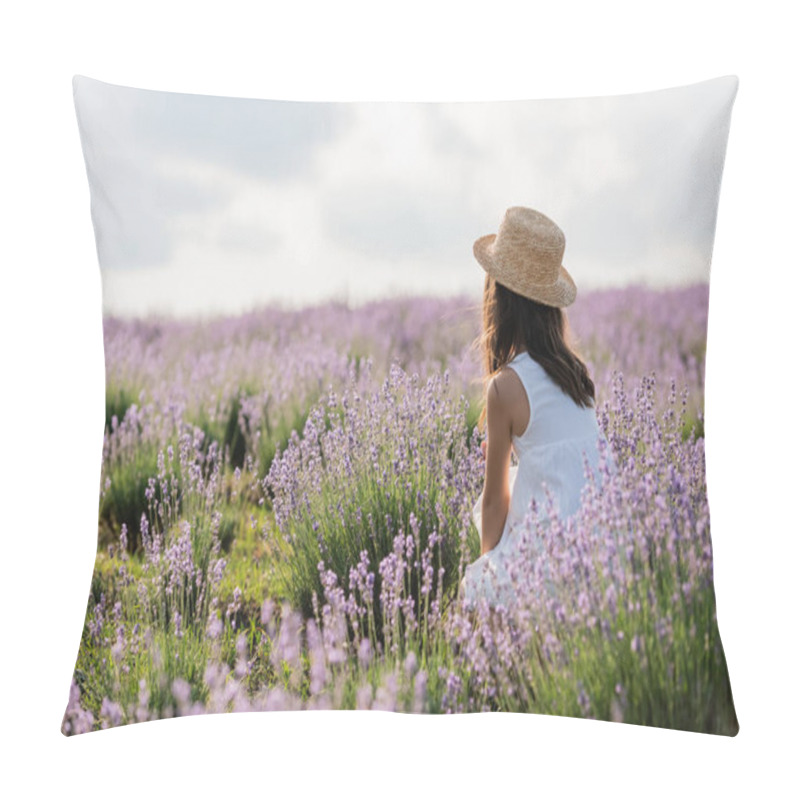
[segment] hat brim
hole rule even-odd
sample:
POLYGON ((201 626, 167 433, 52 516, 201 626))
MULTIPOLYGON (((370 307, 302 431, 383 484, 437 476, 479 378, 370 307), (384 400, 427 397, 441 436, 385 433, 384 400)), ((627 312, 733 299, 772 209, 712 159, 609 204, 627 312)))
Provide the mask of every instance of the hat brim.
POLYGON ((558 307, 566 307, 576 300, 577 292, 577 287, 572 277, 563 265, 560 265, 557 281, 551 284, 538 284, 525 281, 523 276, 516 275, 504 272, 502 265, 494 260, 492 247, 497 235, 493 233, 481 237, 475 241, 473 248, 474 256, 483 269, 500 284, 525 297, 547 305, 558 307))

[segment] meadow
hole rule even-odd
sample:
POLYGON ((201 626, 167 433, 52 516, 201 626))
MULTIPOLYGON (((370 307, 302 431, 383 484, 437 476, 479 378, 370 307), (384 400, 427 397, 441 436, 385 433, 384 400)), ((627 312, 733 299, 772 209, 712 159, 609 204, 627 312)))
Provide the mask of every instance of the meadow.
POLYGON ((512 609, 464 609, 455 594, 465 566, 481 552, 470 511, 482 488, 481 436, 476 427, 482 396, 480 362, 472 343, 479 331, 480 312, 468 298, 397 298, 353 308, 334 302, 294 311, 275 307, 206 322, 104 318, 106 405, 98 521, 98 550, 62 732, 67 735, 176 715, 254 710, 377 709, 421 713, 515 711, 583 717, 728 735, 739 731, 716 619, 704 451, 703 402, 708 285, 666 290, 637 287, 585 292, 568 311, 571 330, 597 387, 597 416, 618 470, 588 475, 581 511, 564 523, 551 508, 529 516, 524 541, 543 556, 520 559, 520 605, 512 609))

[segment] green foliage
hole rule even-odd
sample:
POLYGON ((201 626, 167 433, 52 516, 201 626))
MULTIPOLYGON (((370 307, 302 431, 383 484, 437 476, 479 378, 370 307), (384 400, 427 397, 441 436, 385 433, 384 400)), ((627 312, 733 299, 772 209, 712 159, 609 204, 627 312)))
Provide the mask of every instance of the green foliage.
POLYGON ((132 387, 120 383, 116 383, 107 386, 105 396, 105 429, 108 431, 112 430, 113 418, 115 415, 119 423, 123 420, 129 408, 133 405, 139 402, 139 392, 132 387))
MULTIPOLYGON (((158 453, 160 448, 153 442, 143 441, 129 454, 123 459, 115 459, 108 467, 107 476, 110 481, 110 486, 102 492, 99 511, 99 545, 104 547, 117 538, 123 522, 126 526, 128 533, 129 551, 134 553, 140 544, 140 526, 142 515, 148 516, 149 506, 145 493, 150 479, 158 475, 158 453)), ((177 481, 179 477, 178 466, 173 464, 169 468, 167 475, 168 480, 177 481)), ((158 497, 161 489, 159 484, 156 489, 158 497)), ((176 502, 182 502, 179 495, 176 502)))

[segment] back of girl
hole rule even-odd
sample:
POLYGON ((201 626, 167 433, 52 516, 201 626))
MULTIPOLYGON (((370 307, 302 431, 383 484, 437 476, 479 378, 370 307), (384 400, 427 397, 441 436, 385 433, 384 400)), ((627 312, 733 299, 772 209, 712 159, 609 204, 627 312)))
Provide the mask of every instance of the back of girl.
POLYGON ((540 516, 545 514, 549 494, 560 516, 566 517, 577 511, 586 479, 585 466, 596 468, 599 460, 598 441, 601 435, 595 412, 595 388, 586 366, 572 345, 565 307, 573 302, 578 290, 562 263, 565 241, 563 231, 545 215, 525 207, 509 207, 497 232, 476 240, 473 253, 485 271, 482 332, 479 343, 483 355, 486 401, 478 424, 486 430, 484 487, 473 513, 481 541, 481 557, 467 567, 461 586, 464 597, 473 605, 482 596, 492 605, 511 605, 515 599, 513 583, 507 569, 508 560, 533 501, 540 516), (518 464, 510 464, 512 451, 518 464))

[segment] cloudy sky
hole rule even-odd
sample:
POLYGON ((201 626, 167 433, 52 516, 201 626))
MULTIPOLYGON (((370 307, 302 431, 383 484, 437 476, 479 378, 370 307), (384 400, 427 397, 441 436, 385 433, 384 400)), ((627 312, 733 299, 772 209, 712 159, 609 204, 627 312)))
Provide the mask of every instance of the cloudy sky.
POLYGON ((553 218, 567 235, 564 263, 581 290, 637 282, 658 286, 708 280, 721 173, 736 79, 728 77, 656 92, 599 98, 437 103, 364 102, 356 103, 277 101, 214 97, 123 88, 76 75, 74 82, 76 112, 88 175, 105 311, 128 315, 154 312, 187 315, 238 312, 275 300, 292 307, 333 297, 356 303, 378 296, 424 293, 480 295, 484 273, 471 255, 474 239, 497 230, 506 207, 531 206, 553 218))

